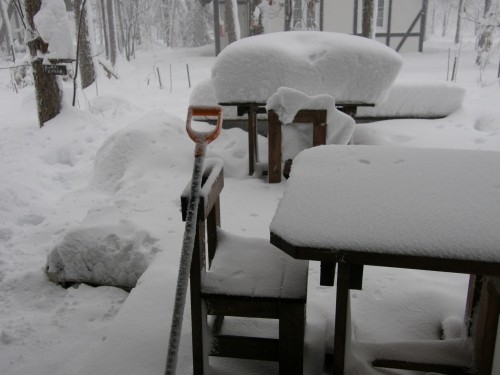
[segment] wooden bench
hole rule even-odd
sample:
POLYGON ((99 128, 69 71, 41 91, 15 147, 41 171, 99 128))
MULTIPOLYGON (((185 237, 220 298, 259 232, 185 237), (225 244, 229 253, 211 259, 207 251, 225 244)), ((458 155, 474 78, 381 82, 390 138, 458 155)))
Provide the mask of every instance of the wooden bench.
MULTIPOLYGON (((220 163, 211 163, 205 170, 201 198, 199 208, 190 280, 192 326, 193 366, 195 375, 206 374, 209 356, 279 361, 279 374, 302 375, 308 266, 308 261, 296 260, 288 256, 270 244, 268 239, 246 238, 235 236, 220 229, 220 193, 224 184, 223 171, 220 163), (251 331, 249 337, 224 331, 223 326, 225 316, 237 317, 274 319, 279 321, 279 338, 258 337, 251 331), (212 317, 212 323, 209 329, 208 316, 212 317)), ((188 186, 181 197, 183 220, 185 220, 188 203, 188 186)))

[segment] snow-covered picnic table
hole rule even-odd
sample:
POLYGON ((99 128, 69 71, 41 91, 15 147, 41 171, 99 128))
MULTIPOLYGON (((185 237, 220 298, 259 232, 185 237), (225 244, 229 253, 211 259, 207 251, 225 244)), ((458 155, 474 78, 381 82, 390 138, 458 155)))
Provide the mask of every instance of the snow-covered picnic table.
MULTIPOLYGON (((383 100, 399 72, 402 65, 402 59, 396 52, 382 44, 370 39, 338 33, 307 31, 295 31, 265 34, 242 39, 226 47, 217 58, 212 69, 211 82, 217 103, 226 106, 235 106, 239 108, 239 114, 248 113, 249 153, 249 173, 253 174, 255 163, 258 158, 256 150, 256 114, 265 110, 269 99, 280 89, 285 88, 298 91, 307 96, 328 95, 336 107, 350 114, 354 114, 358 106, 372 106, 383 100)), ((332 121, 327 123, 328 131, 343 126, 332 121)), ((298 109, 322 109, 327 110, 330 108, 313 108, 303 107, 298 109)), ((339 142, 332 139, 331 143, 339 142)))
MULTIPOLYGON (((304 151, 296 157, 287 186, 270 226, 272 243, 295 258, 322 261, 322 279, 333 286, 333 272, 338 262, 334 365, 336 374, 343 374, 345 350, 349 347, 350 334, 348 330, 349 310, 349 289, 362 287, 363 265, 429 270, 500 277, 500 177, 497 172, 500 159, 500 152, 453 150, 398 148, 375 146, 332 146, 315 147, 304 151)), ((401 360, 415 363, 427 361, 421 353, 413 353, 418 358, 390 358, 393 364, 401 360)), ((488 358, 475 350, 475 364, 492 361, 492 353, 488 358)), ((477 293, 470 293, 467 313, 470 318, 474 302, 479 298, 477 293)), ((456 362, 444 365, 470 366, 469 357, 458 357, 456 362)), ((492 332, 496 332, 497 319, 494 327, 484 328, 492 332)), ((429 358, 431 363, 445 358, 429 358)))

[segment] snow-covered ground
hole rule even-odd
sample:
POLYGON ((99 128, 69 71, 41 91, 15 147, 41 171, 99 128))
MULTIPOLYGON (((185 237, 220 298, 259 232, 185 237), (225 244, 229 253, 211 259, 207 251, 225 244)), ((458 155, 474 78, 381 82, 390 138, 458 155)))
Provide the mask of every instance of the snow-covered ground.
MULTIPOLYGON (((188 66, 192 86, 209 78, 213 61, 213 45, 201 48, 172 50, 160 47, 150 51, 139 51, 136 59, 129 63, 120 60, 118 68, 119 80, 109 80, 102 75, 94 86, 79 94, 76 108, 70 107, 71 85, 65 87, 66 103, 60 116, 39 130, 33 86, 24 88, 16 95, 11 88, 9 71, 0 69, 0 171, 0 370, 5 375, 137 374, 158 375, 163 373, 176 277, 184 227, 181 220, 179 196, 191 176, 194 147, 183 130, 190 92, 187 73, 188 66), (151 264, 130 294, 118 288, 81 285, 64 289, 50 282, 44 271, 49 251, 79 237, 67 234, 78 232, 86 239, 103 235, 113 246, 122 241, 144 255, 139 263, 151 264)), ((451 338, 463 315, 467 276, 394 269, 366 268, 364 290, 352 292, 354 350, 360 361, 350 373, 404 373, 395 371, 378 372, 362 365, 369 343, 437 339, 443 325, 451 338)), ((397 120, 356 126, 354 143, 417 147, 500 150, 500 89, 497 77, 498 49, 493 55, 480 84, 471 43, 465 43, 460 56, 457 82, 467 89, 463 106, 450 116, 440 120, 397 120)), ((247 133, 233 128, 226 131, 209 147, 208 154, 224 159, 226 182, 222 195, 222 224, 224 229, 240 235, 268 237, 270 222, 287 182, 270 185, 261 179, 247 176, 247 133)), ((335 288, 319 286, 319 265, 311 262, 307 313, 305 375, 322 373, 324 348, 332 332, 335 288)), ((448 48, 456 48, 446 41, 427 42, 424 54, 405 54, 400 79, 446 81, 448 48)), ((217 360, 212 362, 214 374, 277 374, 277 365, 238 361, 217 360)), ((191 374, 189 313, 187 308, 180 350, 178 374, 191 374)), ((122 258, 117 264, 131 265, 122 258)))

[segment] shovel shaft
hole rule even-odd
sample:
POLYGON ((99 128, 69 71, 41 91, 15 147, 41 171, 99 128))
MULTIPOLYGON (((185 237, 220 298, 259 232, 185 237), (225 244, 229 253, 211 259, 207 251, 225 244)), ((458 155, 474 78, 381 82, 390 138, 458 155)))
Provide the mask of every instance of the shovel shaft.
POLYGON ((222 121, 222 107, 189 107, 186 125, 187 133, 195 143, 195 157, 191 182, 191 188, 188 205, 183 243, 181 254, 176 290, 167 355, 167 360, 165 372, 166 375, 175 375, 176 370, 185 304, 190 274, 190 270, 196 232, 197 218, 198 208, 200 197, 204 158, 207 145, 215 139, 220 133, 222 121), (217 121, 215 129, 209 132, 202 132, 193 130, 191 126, 193 116, 217 116, 217 121))

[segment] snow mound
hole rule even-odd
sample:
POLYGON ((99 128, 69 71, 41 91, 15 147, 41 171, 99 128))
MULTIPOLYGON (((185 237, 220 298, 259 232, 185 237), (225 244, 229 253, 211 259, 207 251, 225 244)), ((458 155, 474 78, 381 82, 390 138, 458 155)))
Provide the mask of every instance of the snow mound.
POLYGON ((226 47, 218 56, 212 69, 212 78, 218 102, 252 102, 265 103, 269 97, 281 87, 288 87, 300 90, 308 95, 327 94, 335 98, 338 102, 355 101, 370 103, 377 103, 385 97, 386 92, 398 74, 402 65, 402 58, 393 50, 378 42, 365 38, 337 33, 306 31, 294 31, 265 34, 242 39, 226 47))
POLYGON ((281 122, 287 126, 282 126, 282 156, 283 160, 292 159, 301 151, 312 146, 312 126, 309 124, 292 124, 294 118, 299 111, 305 109, 312 109, 310 110, 322 109, 327 110, 327 144, 348 144, 353 134, 355 123, 351 117, 337 110, 335 106, 335 100, 329 95, 325 95, 309 96, 297 90, 288 88, 282 87, 268 99, 266 109, 275 111, 281 122))
POLYGON ((362 117, 446 117, 461 107, 465 94, 465 89, 451 82, 433 81, 425 81, 401 80, 394 83, 390 89, 387 98, 382 102, 373 107, 359 107, 357 115, 362 117))
POLYGON ((191 162, 184 152, 175 156, 177 149, 171 151, 167 146, 176 138, 179 145, 186 144, 186 150, 189 141, 184 129, 184 121, 178 117, 157 109, 109 137, 96 154, 94 166, 94 173, 90 184, 101 191, 116 192, 126 185, 136 181, 145 176, 148 170, 167 168, 177 166, 191 168, 186 165, 191 162), (145 169, 144 165, 150 167, 145 169))
POLYGON ((68 231, 57 245, 52 249, 47 258, 46 271, 52 281, 59 283, 84 283, 95 285, 115 286, 129 289, 135 287, 139 278, 146 269, 153 255, 160 250, 154 246, 157 240, 146 231, 140 229, 129 221, 122 221, 118 224, 111 224, 95 226, 84 226, 76 227, 68 231))
POLYGON ((57 59, 75 58, 75 52, 73 46, 71 27, 66 12, 66 7, 63 0, 44 0, 41 5, 39 12, 35 15, 33 20, 37 30, 44 42, 48 43, 48 53, 43 57, 57 59))

